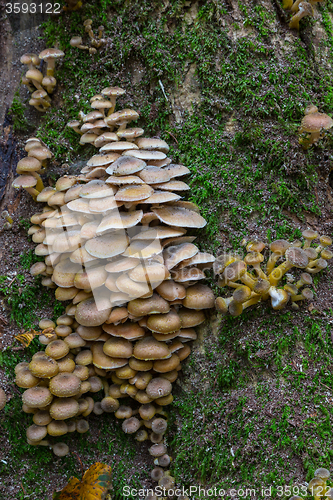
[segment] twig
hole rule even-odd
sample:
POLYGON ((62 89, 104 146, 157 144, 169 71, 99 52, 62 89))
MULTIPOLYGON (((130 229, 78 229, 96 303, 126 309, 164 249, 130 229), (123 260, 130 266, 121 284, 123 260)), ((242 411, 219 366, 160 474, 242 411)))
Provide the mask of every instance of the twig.
POLYGON ((175 141, 177 144, 178 146, 179 144, 179 142, 178 141, 172 133, 168 131, 166 131, 175 141))
POLYGON ((84 471, 82 462, 79 455, 75 452, 71 452, 72 454, 76 456, 80 464, 81 470, 81 475, 83 478, 84 471))
POLYGON ((332 392, 332 389, 327 386, 320 381, 318 382, 330 391, 332 392))
POLYGON ((26 493, 22 483, 22 480, 21 483, 20 482, 24 495, 26 495, 26 493))

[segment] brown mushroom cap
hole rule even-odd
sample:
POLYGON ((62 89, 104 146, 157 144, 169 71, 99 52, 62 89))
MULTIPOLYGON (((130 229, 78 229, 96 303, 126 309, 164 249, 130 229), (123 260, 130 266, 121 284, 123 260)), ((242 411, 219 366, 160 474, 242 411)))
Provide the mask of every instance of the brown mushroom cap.
POLYGON ((75 375, 71 373, 62 373, 52 378, 49 385, 49 389, 51 393, 55 396, 62 397, 71 397, 76 395, 80 393, 81 384, 81 380, 75 375))
POLYGON ((43 426, 47 426, 52 420, 47 410, 39 410, 38 412, 33 415, 33 421, 36 425, 43 426))
POLYGON ((53 397, 51 393, 47 387, 36 386, 28 389, 23 393, 22 398, 23 403, 32 408, 43 408, 49 405, 52 401, 53 397))
POLYGON ((106 355, 115 358, 129 358, 132 356, 133 348, 132 344, 129 340, 119 337, 113 337, 108 339, 103 346, 103 350, 106 355))
POLYGON ((59 457, 61 457, 66 456, 69 452, 69 448, 67 444, 60 442, 59 443, 55 443, 52 447, 52 450, 55 455, 59 457))
POLYGON ((302 120, 301 125, 302 130, 309 133, 314 132, 318 132, 322 130, 322 129, 327 130, 333 126, 333 119, 324 113, 316 112, 312 113, 306 115, 302 120))
POLYGON ((184 286, 178 283, 176 283, 172 280, 166 280, 157 287, 156 286, 156 290, 161 297, 168 301, 173 301, 178 299, 183 300, 186 296, 186 290, 184 286))
POLYGON ((91 348, 93 355, 93 364, 98 368, 109 370, 112 370, 126 365, 129 359, 125 358, 113 358, 106 355, 103 349, 103 343, 96 342, 91 348))
POLYGON ((151 298, 144 299, 140 298, 130 301, 127 305, 128 312, 134 316, 141 317, 139 316, 144 316, 152 314, 157 314, 161 313, 164 314, 170 312, 170 307, 168 302, 156 293, 154 293, 151 298))
POLYGON ((58 340, 53 341, 49 344, 47 346, 45 350, 45 354, 56 360, 62 358, 68 354, 69 350, 69 346, 62 340, 58 339, 58 340))
POLYGON ((35 443, 42 440, 47 434, 47 430, 46 426, 41 426, 34 424, 29 427, 28 428, 26 432, 27 439, 33 443, 35 443))
POLYGON ((133 355, 136 359, 148 361, 149 360, 157 360, 169 358, 171 354, 166 343, 157 341, 154 337, 146 337, 136 342, 134 348, 133 355))
POLYGON ((72 398, 60 398, 53 401, 49 409, 50 415, 54 420, 63 420, 74 417, 78 412, 79 408, 79 404, 76 399, 72 398))
POLYGON ((156 377, 150 381, 146 389, 146 393, 150 398, 155 399, 162 397, 167 396, 171 393, 172 389, 172 385, 169 381, 164 378, 160 377, 156 377))
POLYGON ((211 289, 207 286, 199 284, 186 288, 186 296, 183 301, 183 305, 188 308, 197 310, 213 308, 215 304, 215 298, 213 293, 211 289))
POLYGON ((157 314, 149 316, 147 323, 147 327, 154 332, 167 334, 180 329, 182 326, 182 322, 180 317, 174 309, 171 309, 168 313, 164 314, 157 314))
POLYGON ((128 321, 120 325, 104 324, 102 329, 109 334, 116 337, 122 337, 129 340, 135 340, 140 338, 145 335, 145 330, 136 323, 133 323, 128 321))
POLYGON ((59 368, 57 363, 54 358, 50 356, 45 352, 41 354, 41 355, 37 357, 33 357, 29 365, 29 369, 32 374, 36 377, 41 378, 50 378, 58 374, 59 368))
POLYGON ((204 227, 206 223, 205 219, 196 212, 193 211, 186 208, 174 206, 167 207, 151 209, 156 214, 160 221, 172 226, 181 227, 185 227, 200 228, 204 227))
POLYGON ((34 376, 30 371, 28 367, 24 368, 22 368, 16 375, 15 382, 18 387, 25 388, 27 389, 36 386, 40 381, 40 379, 34 376))
POLYGON ((102 310, 98 310, 97 305, 94 298, 89 298, 79 303, 76 310, 75 317, 76 321, 81 325, 87 327, 95 327, 103 324, 107 320, 109 316, 111 311, 111 307, 102 310))
POLYGON ((79 419, 76 424, 76 428, 77 432, 82 433, 84 433, 88 431, 89 429, 89 424, 86 420, 82 419, 79 419))
POLYGON ((67 434, 68 430, 68 426, 67 426, 66 422, 53 420, 47 426, 47 430, 48 434, 55 437, 67 434))
POLYGON ((204 311, 197 311, 192 309, 182 308, 178 311, 178 314, 180 318, 182 326, 182 329, 192 328, 200 324, 205 321, 205 316, 203 312, 204 311))
POLYGON ((304 268, 308 265, 309 259, 305 251, 300 248, 296 247, 291 247, 286 250, 285 256, 286 260, 295 267, 300 268, 304 268))

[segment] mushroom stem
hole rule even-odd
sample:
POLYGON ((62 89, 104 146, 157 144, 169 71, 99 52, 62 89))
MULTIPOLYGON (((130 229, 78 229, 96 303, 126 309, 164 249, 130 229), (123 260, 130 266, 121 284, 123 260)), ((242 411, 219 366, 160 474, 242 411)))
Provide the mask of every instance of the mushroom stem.
POLYGON ((319 273, 321 270, 325 269, 328 265, 327 261, 321 258, 315 260, 310 262, 306 269, 307 272, 313 274, 319 273))
POLYGON ((37 179, 37 183, 35 187, 35 189, 39 192, 40 192, 44 189, 44 185, 42 180, 40 176, 37 172, 30 172, 30 176, 31 175, 37 179))
POLYGON ((47 68, 46 72, 47 76, 54 76, 55 64, 55 58, 48 58, 47 61, 47 68))
POLYGON ((247 301, 242 304, 243 306, 243 310, 253 305, 258 303, 260 301, 261 297, 261 295, 259 294, 253 294, 253 296, 247 301))
POLYGON ((293 266, 293 264, 286 260, 271 272, 268 278, 272 286, 276 286, 282 278, 286 272, 288 272, 293 266))
POLYGON ((283 9, 288 10, 290 10, 292 6, 293 2, 293 0, 283 0, 283 1, 282 5, 283 9))
POLYGON ((36 191, 38 190, 32 187, 28 188, 24 188, 33 198, 36 202, 36 197, 38 196, 39 192, 40 191, 36 191))
POLYGON ((104 392, 105 397, 109 397, 109 385, 106 379, 104 378, 102 378, 102 381, 104 392))
MULTIPOLYGON (((308 15, 313 15, 313 9, 311 5, 308 3, 303 1, 299 3, 299 10, 292 18, 289 24, 290 29, 295 29, 299 30, 299 21, 304 17, 308 15)), ((313 132, 310 137, 310 142, 312 139, 311 145, 313 142, 313 134, 314 136, 313 132)), ((318 137, 317 141, 318 140, 320 136, 320 132, 318 137)), ((319 133, 314 133, 317 134, 319 133)))

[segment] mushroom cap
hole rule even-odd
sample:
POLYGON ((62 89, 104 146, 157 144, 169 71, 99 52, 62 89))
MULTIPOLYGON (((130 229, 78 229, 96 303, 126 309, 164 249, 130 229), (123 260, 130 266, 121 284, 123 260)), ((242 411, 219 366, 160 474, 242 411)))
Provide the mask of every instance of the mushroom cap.
POLYGON ((131 202, 142 201, 151 196, 154 190, 147 184, 141 184, 135 185, 126 185, 120 188, 115 195, 115 201, 131 202))
POLYGON ((238 260, 227 265, 223 273, 223 278, 224 276, 225 281, 237 281, 240 277, 246 273, 247 267, 246 263, 242 261, 238 260))
POLYGON ((162 397, 167 396, 171 394, 172 388, 172 384, 167 379, 160 377, 156 377, 151 380, 148 385, 146 389, 146 393, 150 398, 155 399, 162 397))
POLYGON ((49 414, 48 410, 39 410, 38 412, 34 414, 33 418, 33 422, 37 425, 42 426, 48 425, 52 420, 52 419, 49 414))
POLYGON ((29 365, 29 369, 32 374, 36 377, 41 378, 49 378, 53 377, 57 375, 59 371, 59 367, 57 363, 53 357, 50 357, 47 353, 43 353, 37 357, 33 357, 29 365))
POLYGON ((321 244, 324 246, 327 246, 332 245, 332 240, 329 236, 325 235, 322 235, 319 239, 321 244))
POLYGON ((113 358, 105 354, 104 349, 103 350, 104 345, 100 342, 96 342, 91 348, 93 355, 93 364, 98 368, 109 370, 117 369, 126 365, 128 361, 127 357, 122 358, 118 357, 113 358))
POLYGON ((86 420, 82 419, 79 419, 76 424, 76 428, 77 432, 82 433, 84 433, 88 431, 89 429, 89 424, 86 420))
POLYGON ((147 327, 154 332, 167 334, 179 330, 182 326, 182 322, 180 317, 174 309, 171 309, 168 313, 164 314, 155 314, 148 317, 147 323, 147 327))
POLYGON ((106 184, 105 182, 99 179, 95 179, 88 182, 88 183, 81 187, 79 194, 80 198, 90 199, 103 198, 114 194, 114 189, 106 184))
POLYGON ((41 168, 41 163, 37 158, 33 157, 26 157, 22 159, 17 163, 17 168, 21 171, 29 172, 34 171, 39 171, 41 168))
POLYGON ((60 442, 59 443, 55 443, 52 447, 52 450, 55 455, 59 457, 61 457, 66 456, 69 452, 69 448, 67 444, 60 442))
POLYGON ((115 141, 111 142, 108 142, 102 146, 100 147, 99 151, 102 153, 111 151, 118 152, 122 152, 127 150, 138 149, 138 148, 134 143, 127 141, 115 141))
POLYGON ((106 184, 116 185, 139 184, 144 184, 144 181, 137 176, 138 175, 118 176, 112 175, 106 179, 106 184))
POLYGON ((164 169, 158 167, 152 166, 146 166, 146 167, 138 173, 139 177, 145 182, 150 185, 169 182, 170 178, 168 172, 164 169))
POLYGON ((149 261, 143 264, 140 264, 133 269, 129 271, 129 277, 133 280, 140 283, 144 283, 148 281, 152 284, 156 284, 156 285, 160 283, 164 280, 169 278, 170 274, 164 265, 158 262, 151 261, 150 263, 149 261))
POLYGON ((140 421, 135 417, 132 417, 125 419, 123 423, 122 424, 122 428, 124 432, 128 434, 132 434, 138 431, 140 427, 140 421))
POLYGON ((145 160, 143 161, 158 160, 163 160, 166 158, 166 154, 162 152, 158 151, 149 151, 140 149, 138 150, 131 150, 125 153, 129 156, 132 156, 138 159, 145 160))
POLYGON ((122 254, 127 257, 131 257, 141 259, 149 259, 154 257, 162 253, 162 248, 159 240, 157 239, 151 241, 139 240, 132 240, 125 252, 122 254))
POLYGON ((94 327, 102 325, 107 320, 109 316, 111 311, 111 307, 99 310, 96 303, 94 298, 92 297, 79 303, 76 310, 75 314, 75 318, 78 323, 83 326, 88 327, 94 327))
POLYGON ((205 219, 196 212, 193 211, 186 208, 174 206, 167 206, 169 207, 155 208, 151 209, 157 216, 160 221, 168 225, 179 227, 185 227, 200 228, 204 227, 206 223, 205 219))
POLYGON ((330 475, 330 473, 327 469, 323 468, 320 468, 315 471, 314 476, 319 478, 325 481, 329 479, 330 475))
POLYGON ((156 291, 161 297, 170 302, 178 299, 183 300, 186 296, 186 290, 184 286, 179 283, 177 283, 172 280, 164 280, 160 285, 156 287, 156 291))
MULTIPOLYGON (((153 367, 154 371, 158 373, 168 373, 172 371, 177 369, 177 368, 180 364, 180 359, 177 354, 173 353, 168 359, 155 361, 153 367)), ((179 343, 182 347, 184 345, 179 342, 179 343)))
POLYGON ((97 229, 97 234, 99 235, 106 231, 108 231, 111 229, 125 229, 133 227, 137 225, 141 220, 143 216, 143 211, 139 210, 135 211, 134 210, 127 213, 122 213, 115 211, 111 214, 103 218, 102 222, 99 225, 97 229))
POLYGON ((15 382, 18 387, 24 388, 26 389, 31 388, 37 385, 40 381, 40 379, 34 376, 31 372, 27 366, 26 368, 22 368, 16 375, 15 382))
MULTIPOLYGON (((67 355, 69 351, 69 346, 62 340, 58 339, 48 344, 45 350, 45 355, 49 356, 55 360, 60 359, 67 355)), ((31 371, 33 371, 31 367, 31 371)))
POLYGON ((39 58, 46 61, 49 59, 58 59, 64 57, 64 52, 59 49, 55 48, 48 48, 44 50, 39 54, 39 58))
POLYGON ((51 152, 47 147, 43 146, 38 146, 40 147, 35 147, 29 150, 28 155, 28 157, 33 157, 41 161, 52 157, 53 156, 51 152))
POLYGON ((106 355, 115 358, 130 358, 133 352, 133 348, 132 344, 129 340, 119 337, 113 337, 108 339, 103 346, 103 350, 106 355))
POLYGON ((183 191, 190 190, 190 186, 184 182, 183 181, 175 180, 170 180, 170 181, 162 183, 157 183, 153 186, 161 190, 172 191, 183 191))
POLYGON ((318 236, 318 235, 317 231, 309 230, 305 230, 302 232, 302 236, 306 239, 311 240, 311 241, 317 238, 318 236))
POLYGON ((283 255, 284 255, 285 251, 291 246, 291 243, 285 240, 281 239, 273 241, 270 245, 270 249, 273 253, 277 253, 283 255))
POLYGON ((109 126, 118 125, 122 124, 123 123, 127 123, 133 120, 135 120, 139 118, 139 114, 135 111, 130 109, 123 109, 108 116, 105 120, 109 126))
MULTIPOLYGON (((323 129, 328 130, 333 126, 333 119, 324 113, 315 112, 306 115, 302 120, 301 125, 302 130, 310 133, 315 132, 319 132, 323 129)), ((301 11, 301 6, 307 8, 307 5, 312 9, 311 5, 306 2, 302 2, 299 4, 299 8, 301 11)))
POLYGON ((68 427, 66 423, 67 422, 61 421, 52 420, 47 426, 47 431, 49 435, 54 436, 59 436, 67 434, 68 430, 68 427))
POLYGON ((37 182, 37 179, 31 175, 21 175, 15 179, 12 184, 13 187, 17 189, 22 188, 28 188, 36 186, 37 182))
POLYGON ((153 444, 148 450, 151 456, 152 455, 154 457, 159 457, 165 454, 167 450, 165 444, 161 443, 156 443, 158 444, 153 444))
POLYGON ((81 384, 81 380, 75 375, 71 373, 61 373, 51 379, 49 386, 49 390, 54 396, 63 397, 71 397, 76 395, 80 393, 81 384))
POLYGON ((134 348, 133 355, 136 359, 148 361, 151 360, 157 360, 169 358, 171 355, 170 351, 166 343, 157 341, 154 337, 146 337, 136 342, 134 348))
MULTIPOLYGON (((88 167, 96 167, 108 165, 116 161, 118 157, 119 159, 119 154, 115 153, 108 153, 110 154, 103 155, 101 154, 92 156, 88 161, 87 164, 88 167)), ((109 174, 110 172, 105 171, 109 174)))
POLYGON ((308 265, 309 259, 305 251, 300 248, 296 247, 289 247, 286 251, 285 256, 287 261, 295 267, 300 268, 304 268, 308 265))
POLYGON ((104 411, 108 413, 115 412, 119 407, 119 401, 116 399, 110 396, 107 396, 101 400, 101 407, 103 410, 104 411))
POLYGON ((198 253, 199 249, 192 243, 186 243, 182 244, 173 246, 169 246, 168 248, 163 251, 163 256, 165 261, 165 265, 169 270, 173 268, 183 261, 191 258, 198 253))
POLYGON ((144 131, 142 128, 136 127, 134 128, 130 128, 123 130, 121 130, 117 131, 117 136, 120 138, 124 138, 128 140, 131 140, 142 135, 143 135, 144 131))
POLYGON ((37 68, 33 68, 28 70, 25 76, 26 76, 26 78, 37 81, 37 82, 41 83, 43 79, 43 75, 37 68))
POLYGON ((262 262, 263 262, 264 258, 264 256, 259 252, 254 252, 254 251, 249 253, 245 256, 244 261, 246 264, 251 265, 253 266, 262 262))
POLYGON ((126 93, 126 91, 119 87, 105 87, 101 92, 101 94, 107 96, 107 97, 114 96, 118 97, 126 93))
POLYGON ((27 428, 26 435, 28 440, 32 442, 37 442, 42 440, 47 434, 47 430, 46 426, 41 426, 34 424, 27 428))
POLYGON ((197 310, 213 308, 215 304, 215 299, 214 294, 208 286, 200 284, 196 284, 191 286, 186 289, 186 296, 183 301, 183 305, 189 309, 193 309, 197 310))
POLYGON ((144 161, 124 155, 113 161, 113 163, 106 169, 106 173, 112 175, 119 176, 132 175, 142 170, 146 167, 146 163, 144 161))
POLYGON ((124 231, 120 231, 110 234, 99 236, 87 241, 85 245, 85 249, 88 253, 90 255, 101 259, 113 257, 122 253, 127 249, 128 245, 128 239, 124 231))
POLYGON ((102 328, 100 326, 92 327, 88 327, 81 325, 79 325, 76 330, 76 331, 84 340, 89 341, 98 339, 102 332, 102 328))
POLYGON ((132 300, 127 305, 128 312, 134 316, 138 316, 137 317, 149 315, 151 314, 168 313, 170 309, 169 303, 155 292, 151 297, 144 299, 140 298, 132 300))
POLYGON ((259 278, 256 283, 253 289, 254 292, 258 294, 262 294, 267 293, 270 287, 270 283, 267 280, 259 278))
POLYGON ((22 398, 23 403, 32 408, 43 408, 49 405, 52 401, 53 397, 51 393, 47 387, 37 386, 28 389, 23 393, 22 398))
POLYGON ((144 203, 147 204, 161 204, 169 202, 176 201, 180 200, 181 197, 178 195, 169 191, 162 191, 156 190, 149 198, 145 199, 144 203))
POLYGON ((168 153, 169 149, 169 147, 167 143, 163 140, 158 138, 150 138, 140 137, 135 141, 139 148, 148 151, 161 151, 165 153, 168 153))
POLYGON ((76 416, 78 412, 79 408, 79 404, 76 399, 72 398, 60 398, 53 401, 49 409, 50 415, 54 420, 64 420, 76 416))
POLYGON ((142 338, 145 334, 145 330, 136 323, 133 323, 127 320, 125 323, 117 325, 107 324, 103 324, 103 330, 109 334, 116 337, 120 337, 124 338, 128 340, 134 340, 142 338))
POLYGON ((198 311, 191 309, 189 309, 182 307, 178 312, 179 317, 181 321, 182 329, 192 328, 200 324, 205 321, 205 316, 203 312, 204 311, 198 311))

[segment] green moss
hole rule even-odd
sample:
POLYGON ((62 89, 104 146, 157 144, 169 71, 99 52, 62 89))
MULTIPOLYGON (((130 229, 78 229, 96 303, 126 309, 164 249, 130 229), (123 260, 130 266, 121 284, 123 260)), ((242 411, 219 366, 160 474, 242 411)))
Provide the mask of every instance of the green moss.
POLYGON ((28 131, 30 127, 28 121, 25 116, 26 105, 21 102, 20 97, 18 92, 16 92, 13 99, 10 109, 9 108, 9 113, 13 121, 13 127, 16 132, 20 133, 28 131))

